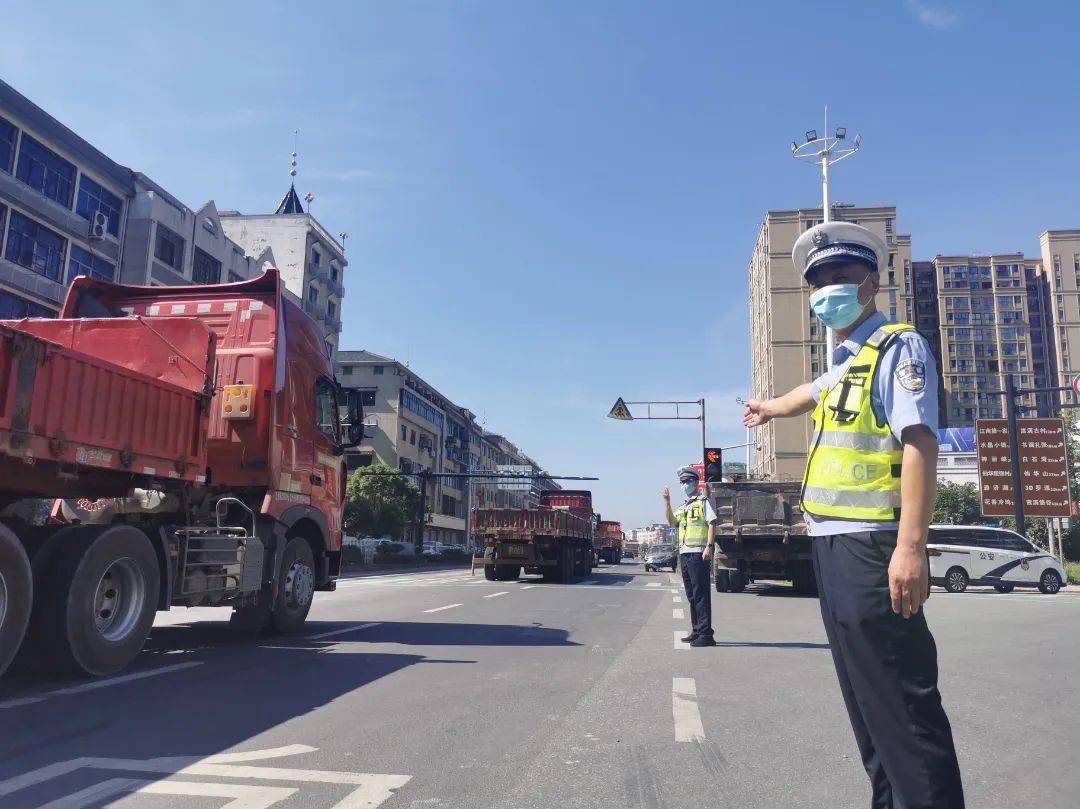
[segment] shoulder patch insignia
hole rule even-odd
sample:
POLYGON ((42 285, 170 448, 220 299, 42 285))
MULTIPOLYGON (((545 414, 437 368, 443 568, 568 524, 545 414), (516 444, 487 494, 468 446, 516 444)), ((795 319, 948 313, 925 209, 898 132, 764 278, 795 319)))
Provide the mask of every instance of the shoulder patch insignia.
POLYGON ((900 363, 895 372, 895 378, 904 389, 913 392, 917 392, 924 389, 926 382, 926 375, 925 364, 919 360, 909 359, 900 363))

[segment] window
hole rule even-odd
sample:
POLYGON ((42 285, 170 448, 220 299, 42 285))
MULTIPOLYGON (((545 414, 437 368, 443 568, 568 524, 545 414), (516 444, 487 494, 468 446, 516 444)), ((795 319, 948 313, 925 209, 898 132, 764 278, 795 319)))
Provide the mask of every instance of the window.
POLYGON ((410 444, 415 446, 416 444, 417 435, 415 430, 410 430, 410 444))
POLYGON ((383 375, 384 371, 384 366, 378 365, 373 367, 373 371, 374 375, 383 375))
POLYGON ((336 388, 333 383, 321 377, 316 384, 316 420, 318 429, 334 444, 339 444, 339 421, 338 400, 336 388))
POLYGON ((62 237, 18 212, 12 211, 10 215, 10 221, 7 241, 5 247, 5 258, 59 283, 62 277, 62 265, 66 243, 62 237))
POLYGON ((10 320, 31 317, 55 317, 56 313, 46 307, 0 289, 0 320, 10 320))
POLYGON ((177 272, 181 272, 184 252, 184 240, 179 236, 158 222, 156 226, 155 258, 162 262, 177 272))
POLYGON ((313 286, 308 288, 308 302, 309 308, 313 310, 317 307, 318 301, 318 291, 316 287, 313 286))
POLYGON ((311 247, 310 262, 313 267, 317 267, 320 266, 321 260, 321 255, 315 247, 311 247))
POLYGON ((83 275, 102 280, 113 281, 115 274, 115 266, 77 245, 71 244, 68 269, 68 280, 69 284, 77 275, 83 275))
POLYGON ((12 161, 15 151, 15 147, 17 136, 17 131, 16 127, 4 119, 0 118, 0 169, 10 174, 12 166, 12 161))
POLYGON ((407 433, 408 431, 406 426, 402 425, 400 428, 400 436, 402 441, 407 440, 407 433))
POLYGON ((366 388, 360 389, 361 397, 361 405, 365 407, 374 407, 376 403, 377 388, 366 388))
POLYGON ((79 183, 79 190, 76 205, 76 213, 89 221, 93 221, 94 213, 101 211, 108 219, 107 232, 114 237, 119 237, 119 229, 123 202, 120 198, 113 194, 85 175, 81 175, 79 183))
POLYGON ((342 375, 353 375, 353 366, 342 366, 341 371, 342 375))
POLYGON ((199 248, 195 246, 193 255, 192 278, 193 283, 200 284, 220 284, 222 263, 199 248))
POLYGON ((76 170, 74 166, 24 133, 20 145, 16 175, 24 183, 67 208, 71 207, 76 170))
POLYGON ((335 263, 331 263, 330 268, 331 279, 336 283, 339 279, 339 267, 335 263))
POLYGON ((402 389, 401 394, 401 404, 405 409, 409 410, 441 428, 443 425, 443 415, 439 411, 417 395, 406 389, 402 389))
POLYGON ((331 321, 336 321, 337 309, 335 302, 331 300, 327 300, 327 318, 331 321))

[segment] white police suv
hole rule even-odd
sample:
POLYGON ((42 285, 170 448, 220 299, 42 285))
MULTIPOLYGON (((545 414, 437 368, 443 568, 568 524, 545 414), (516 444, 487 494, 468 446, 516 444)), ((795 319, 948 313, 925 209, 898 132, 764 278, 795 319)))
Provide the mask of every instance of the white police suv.
POLYGON ((1006 529, 976 526, 931 525, 928 539, 931 582, 955 593, 963 592, 969 584, 992 585, 998 592, 1007 593, 1018 587, 1037 587, 1044 594, 1056 594, 1066 581, 1065 572, 1055 557, 1038 548, 1020 534, 1006 529))

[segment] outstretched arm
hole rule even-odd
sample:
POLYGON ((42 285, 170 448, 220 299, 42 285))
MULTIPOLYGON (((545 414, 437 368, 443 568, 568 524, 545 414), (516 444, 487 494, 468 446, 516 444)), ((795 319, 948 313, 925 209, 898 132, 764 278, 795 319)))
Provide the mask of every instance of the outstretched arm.
POLYGON ((743 418, 744 426, 749 427, 761 426, 774 418, 788 417, 804 414, 811 411, 816 404, 811 386, 808 382, 779 397, 768 399, 752 399, 746 402, 743 418))

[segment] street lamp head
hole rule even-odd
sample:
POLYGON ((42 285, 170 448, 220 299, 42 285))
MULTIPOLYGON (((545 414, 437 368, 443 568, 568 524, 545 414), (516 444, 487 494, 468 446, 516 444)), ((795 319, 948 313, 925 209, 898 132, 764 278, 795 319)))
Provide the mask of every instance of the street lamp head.
POLYGON ((792 141, 791 146, 791 150, 794 154, 796 152, 798 148, 798 143, 797 145, 796 141, 792 141))
POLYGON ((861 134, 857 134, 854 139, 853 144, 856 149, 858 149, 860 145, 861 139, 861 134))
POLYGON ((836 139, 844 139, 846 136, 846 127, 837 127, 835 133, 836 139))
POLYGON ((806 142, 809 143, 817 139, 818 136, 816 130, 809 130, 805 132, 806 138, 806 142))

